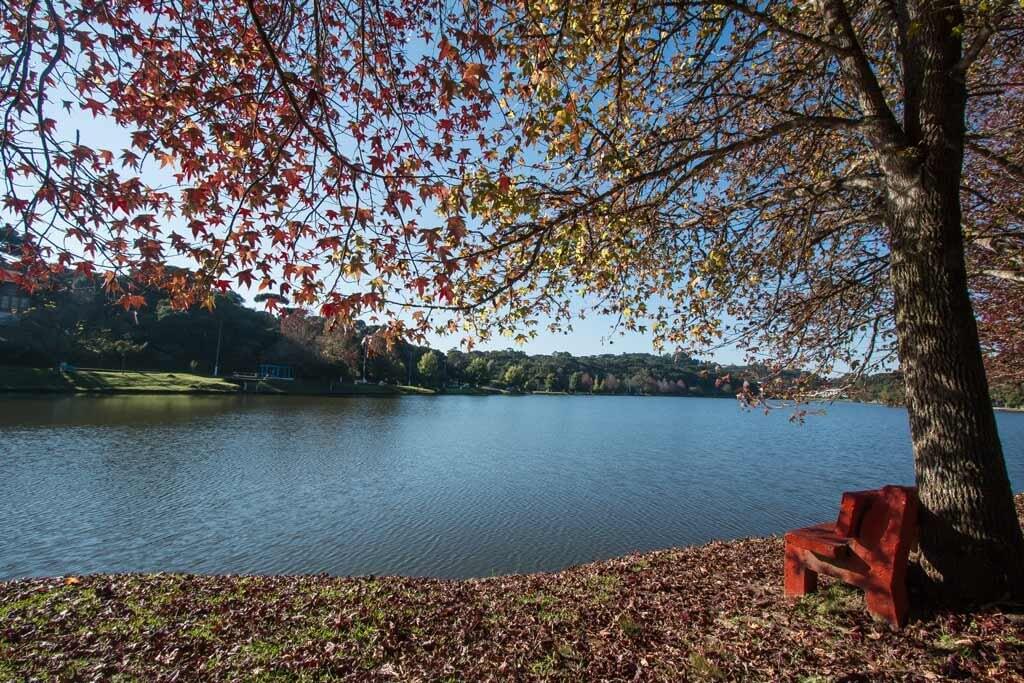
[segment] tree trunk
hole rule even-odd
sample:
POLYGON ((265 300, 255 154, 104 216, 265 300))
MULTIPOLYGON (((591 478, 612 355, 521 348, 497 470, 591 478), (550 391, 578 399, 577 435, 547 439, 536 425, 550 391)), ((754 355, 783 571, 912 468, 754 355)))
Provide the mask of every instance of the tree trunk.
POLYGON ((970 600, 997 599, 1010 592, 1019 595, 1024 587, 1024 537, 1017 519, 979 347, 976 325, 967 290, 958 207, 950 206, 950 193, 956 199, 956 192, 920 189, 907 195, 893 214, 892 272, 899 351, 905 383, 919 494, 922 504, 920 539, 923 568, 947 597, 970 600))
POLYGON ((908 88, 905 126, 909 147, 890 156, 886 176, 886 201, 891 243, 891 271, 900 362, 904 374, 917 481, 922 508, 920 519, 921 563, 937 595, 949 602, 976 602, 1024 594, 1024 537, 1017 519, 982 360, 976 324, 968 292, 961 225, 960 184, 962 170, 966 90, 956 71, 962 49, 954 27, 962 20, 946 9, 937 12, 929 3, 907 3, 921 11, 913 20, 918 27, 906 72, 913 82, 908 88))

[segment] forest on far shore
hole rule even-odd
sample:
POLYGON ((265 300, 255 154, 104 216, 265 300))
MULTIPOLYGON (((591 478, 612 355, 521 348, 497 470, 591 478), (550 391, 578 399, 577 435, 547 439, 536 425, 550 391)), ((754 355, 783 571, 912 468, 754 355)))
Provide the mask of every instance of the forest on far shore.
MULTIPOLYGON (((905 392, 902 374, 898 372, 873 374, 860 380, 855 387, 848 393, 848 397, 854 400, 878 403, 894 406, 905 404, 905 392)), ((1024 384, 1005 383, 1007 384, 995 384, 990 387, 990 392, 994 406, 1006 408, 1024 408, 1024 384)))
MULTIPOLYGON (((679 354, 624 353, 576 356, 565 351, 536 356, 512 349, 497 351, 439 351, 401 341, 389 349, 374 334, 376 327, 359 322, 351 327, 332 326, 323 318, 280 305, 275 313, 249 308, 238 294, 228 292, 217 296, 215 309, 176 310, 160 292, 147 293, 145 308, 129 312, 111 304, 97 285, 80 279, 63 287, 34 294, 30 307, 0 329, 0 354, 7 365, 52 367, 62 362, 81 367, 194 372, 212 375, 219 356, 219 374, 251 373, 262 363, 289 365, 299 379, 357 381, 365 377, 367 382, 445 388, 492 386, 515 391, 700 396, 734 396, 745 379, 755 384, 769 373, 765 366, 722 365, 679 354)), ((904 400, 902 375, 892 372, 866 376, 844 391, 843 398, 901 406, 904 400)), ((992 387, 993 403, 1007 407, 1024 407, 1024 387, 1016 384, 992 387)), ((790 379, 801 379, 811 387, 825 387, 827 383, 799 372, 790 372, 790 379)), ((841 377, 833 386, 849 384, 841 377)))
POLYGON ((64 287, 34 294, 30 306, 0 330, 0 354, 7 365, 53 367, 63 362, 79 367, 140 370, 183 371, 212 374, 216 363, 220 375, 254 372, 259 364, 268 363, 291 366, 299 379, 361 380, 370 382, 434 387, 491 386, 520 391, 727 396, 735 394, 744 379, 755 379, 767 370, 744 366, 723 366, 679 354, 626 353, 577 356, 564 352, 536 356, 512 349, 497 351, 440 351, 400 341, 389 349, 375 333, 378 328, 359 322, 352 326, 329 325, 326 319, 280 305, 274 313, 247 307, 241 297, 231 291, 217 296, 213 311, 198 307, 177 311, 159 291, 146 293, 146 306, 130 312, 111 304, 98 286, 80 279, 64 287))

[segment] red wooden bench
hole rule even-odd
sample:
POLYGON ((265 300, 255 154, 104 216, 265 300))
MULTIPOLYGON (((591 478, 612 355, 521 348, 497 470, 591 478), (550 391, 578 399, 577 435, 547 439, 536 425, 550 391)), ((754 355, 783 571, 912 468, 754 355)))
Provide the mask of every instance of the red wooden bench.
POLYGON ((864 589, 868 611, 898 628, 905 623, 908 609, 905 577, 909 552, 916 542, 918 501, 915 487, 887 486, 877 490, 843 493, 838 521, 794 530, 785 534, 785 594, 793 598, 816 590, 818 573, 826 574, 864 589))

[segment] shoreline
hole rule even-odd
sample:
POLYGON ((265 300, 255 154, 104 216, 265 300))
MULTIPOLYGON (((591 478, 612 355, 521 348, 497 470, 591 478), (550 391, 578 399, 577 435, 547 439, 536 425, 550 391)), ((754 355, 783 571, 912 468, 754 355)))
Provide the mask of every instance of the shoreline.
POLYGON ((1007 681, 1024 675, 1024 626, 1016 614, 991 605, 968 617, 957 613, 919 614, 900 632, 870 619, 860 592, 824 578, 818 593, 794 602, 781 596, 781 540, 750 539, 618 558, 558 572, 455 581, 393 577, 130 575, 106 575, 0 582, 0 680, 112 679, 120 674, 130 680, 383 681, 428 680, 618 680, 663 681, 686 680, 831 680, 849 675, 858 680, 901 681, 915 675, 934 680, 1007 681))
POLYGON ((322 380, 258 380, 229 377, 214 377, 182 372, 92 369, 61 372, 52 369, 0 366, 0 395, 91 396, 136 395, 232 395, 351 397, 390 397, 411 395, 430 396, 585 396, 590 397, 613 396, 631 396, 653 398, 735 398, 726 394, 703 394, 667 395, 580 393, 537 391, 519 391, 490 386, 440 390, 417 386, 346 382, 338 383, 322 380))
MULTIPOLYGON (((61 372, 52 369, 0 366, 0 396, 113 396, 117 395, 214 396, 244 395, 326 397, 393 397, 410 395, 433 396, 549 396, 671 398, 696 398, 735 399, 732 394, 673 394, 575 393, 564 391, 519 391, 490 386, 440 390, 411 385, 386 385, 350 382, 338 383, 320 380, 248 380, 230 377, 214 377, 183 372, 89 369, 61 372), (260 387, 254 390, 247 388, 254 382, 260 387)), ((820 403, 853 403, 905 409, 905 405, 844 398, 820 403)), ((996 412, 1024 413, 1024 407, 992 406, 996 412)))
MULTIPOLYGON (((85 679, 309 681, 322 679, 364 681, 447 680, 614 680, 618 681, 739 680, 1018 680, 1024 675, 1024 619, 1012 609, 990 604, 973 612, 912 612, 910 623, 898 632, 869 618, 861 592, 823 577, 819 592, 794 601, 782 596, 782 538, 770 537, 735 540, 624 556, 552 572, 459 580, 396 577, 264 576, 130 574, 59 577, 0 582, 0 680, 72 680, 85 679)), ((1016 495, 1017 512, 1024 523, 1024 495, 1016 495)))

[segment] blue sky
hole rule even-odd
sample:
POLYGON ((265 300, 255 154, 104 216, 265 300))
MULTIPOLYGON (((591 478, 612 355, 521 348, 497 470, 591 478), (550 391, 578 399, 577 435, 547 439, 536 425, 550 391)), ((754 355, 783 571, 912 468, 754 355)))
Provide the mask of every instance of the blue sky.
MULTIPOLYGON (((623 353, 655 353, 650 335, 631 332, 612 332, 615 320, 612 316, 603 316, 591 314, 584 319, 573 321, 573 331, 567 334, 552 333, 542 327, 538 329, 538 338, 520 346, 503 337, 498 337, 475 347, 480 350, 499 350, 511 348, 533 354, 548 354, 563 351, 578 355, 616 354, 623 353)), ((709 354, 696 354, 703 359, 709 359, 724 364, 744 364, 742 351, 730 346, 709 354)), ((429 346, 445 351, 459 346, 460 337, 431 335, 428 339, 429 346)))

